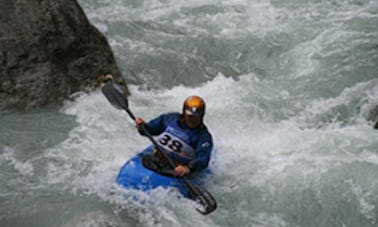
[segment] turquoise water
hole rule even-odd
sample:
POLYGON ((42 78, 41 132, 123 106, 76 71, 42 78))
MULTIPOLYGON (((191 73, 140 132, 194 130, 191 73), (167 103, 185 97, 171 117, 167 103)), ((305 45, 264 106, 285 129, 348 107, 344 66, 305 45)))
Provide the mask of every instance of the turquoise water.
POLYGON ((23 113, 1 113, 0 118, 0 183, 0 226, 194 226, 311 227, 372 227, 378 225, 378 132, 371 127, 377 116, 374 110, 378 104, 378 1, 360 0, 307 1, 289 0, 272 1, 254 0, 206 0, 202 1, 164 0, 131 1, 127 0, 79 0, 90 20, 107 38, 131 90, 130 107, 137 115, 150 119, 164 111, 180 111, 183 99, 192 94, 198 94, 205 98, 208 108, 205 120, 214 137, 215 148, 211 164, 214 175, 205 186, 218 200, 218 210, 208 216, 202 216, 193 209, 195 205, 190 201, 171 197, 175 192, 159 189, 147 194, 135 191, 126 191, 114 184, 114 180, 121 166, 138 151, 149 145, 148 140, 139 136, 127 114, 112 107, 98 90, 90 95, 83 94, 74 102, 69 101, 58 111, 45 110, 23 113))

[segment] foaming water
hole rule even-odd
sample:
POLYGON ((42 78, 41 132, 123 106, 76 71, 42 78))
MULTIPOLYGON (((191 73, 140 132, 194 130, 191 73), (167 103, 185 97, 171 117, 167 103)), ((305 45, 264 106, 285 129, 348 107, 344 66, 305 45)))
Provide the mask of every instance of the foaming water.
POLYGON ((214 174, 205 185, 218 201, 218 209, 209 216, 203 216, 195 211, 193 202, 179 197, 177 192, 159 188, 149 193, 123 189, 114 182, 120 168, 127 160, 149 144, 148 140, 139 135, 126 112, 113 108, 98 90, 90 94, 80 94, 75 102, 67 102, 59 112, 1 113, 0 145, 0 226, 251 226, 255 227, 290 226, 310 227, 355 226, 374 227, 378 221, 378 178, 377 131, 372 130, 372 123, 377 120, 378 91, 377 70, 378 51, 376 47, 378 6, 376 1, 259 1, 234 0, 230 1, 166 1, 148 0, 142 1, 122 0, 112 1, 82 0, 81 3, 90 19, 108 38, 130 87, 130 107, 136 115, 148 120, 163 112, 181 111, 182 101, 189 95, 201 95, 207 102, 205 121, 213 135, 215 146, 210 167, 214 174))
POLYGON ((121 1, 103 2, 82 0, 82 4, 92 22, 104 32, 113 47, 121 67, 127 76, 127 80, 148 88, 172 87, 181 84, 188 86, 195 86, 215 77, 221 72, 227 76, 238 77, 252 72, 260 77, 275 80, 295 95, 307 92, 311 97, 334 96, 347 86, 375 78, 374 72, 378 70, 376 64, 378 56, 376 45, 373 41, 378 35, 376 14, 378 9, 375 1, 333 1, 329 2, 309 1, 239 1, 158 1, 154 0, 142 1, 121 1))
MULTIPOLYGON (((220 75, 213 80, 199 87, 189 88, 181 86, 165 91, 142 91, 137 87, 131 86, 130 106, 135 113, 149 119, 164 111, 179 111, 183 99, 191 94, 199 94, 207 100, 208 106, 206 121, 213 134, 216 145, 211 165, 215 175, 207 184, 208 190, 212 192, 219 202, 219 210, 207 219, 199 219, 197 212, 191 212, 192 203, 181 199, 179 203, 170 197, 167 191, 158 191, 144 198, 152 203, 147 206, 135 203, 130 207, 130 201, 119 195, 114 198, 114 188, 110 187, 121 165, 136 152, 148 144, 147 140, 139 137, 125 113, 111 108, 105 99, 99 93, 86 97, 76 105, 67 107, 64 113, 75 113, 81 125, 70 134, 72 140, 77 132, 94 137, 80 137, 83 141, 74 147, 69 146, 69 150, 80 150, 79 157, 74 158, 80 162, 88 158, 93 167, 82 178, 83 170, 76 167, 71 187, 75 190, 84 191, 99 197, 103 200, 115 202, 122 211, 116 214, 122 216, 122 212, 134 212, 140 225, 174 225, 179 223, 185 225, 195 221, 201 225, 215 225, 290 226, 294 225, 307 226, 336 226, 340 223, 362 223, 373 226, 376 221, 375 199, 377 184, 377 156, 375 148, 378 143, 376 136, 362 116, 355 115, 348 126, 336 121, 329 123, 327 127, 313 127, 313 122, 306 124, 297 120, 301 115, 312 114, 315 104, 311 103, 294 117, 278 118, 268 114, 270 109, 276 108, 277 114, 286 115, 287 105, 277 106, 276 101, 268 102, 280 94, 275 90, 267 87, 253 75, 246 75, 238 80, 234 80, 220 75), (103 110, 93 114, 95 108, 103 105, 103 110), (147 214, 147 219, 138 215, 141 210, 147 214), (256 105, 261 99, 265 100, 265 106, 256 105), (257 93, 254 89, 246 89, 266 87, 257 93), (101 127, 95 128, 98 124, 104 126, 105 135, 101 127), (78 106, 83 109, 78 112, 78 106), (99 119, 104 115, 109 117, 99 119), (141 207, 135 212, 135 207, 141 207), (92 117, 98 121, 91 121, 92 117), (230 214, 233 218, 231 223, 230 214)), ((347 95, 341 95, 336 101, 332 98, 327 101, 337 105, 347 105, 350 101, 347 95)), ((366 87, 359 84, 353 90, 366 91, 366 87)), ((60 151, 68 149, 64 143, 62 147, 56 148, 60 151)), ((325 111, 320 110, 316 113, 320 115, 325 111)), ((63 173, 71 172, 67 168, 63 173)), ((323 125, 322 121, 318 120, 318 124, 323 125)), ((359 98, 367 99, 367 95, 359 98)), ((333 105, 327 105, 331 110, 333 105)))
MULTIPOLYGON (((193 88, 181 86, 159 91, 147 91, 131 85, 130 107, 136 115, 149 119, 165 111, 180 111, 182 102, 187 95, 196 94, 204 97, 208 105, 205 121, 214 136, 215 148, 210 166, 214 173, 213 177, 207 182, 206 187, 217 199, 220 208, 213 214, 205 217, 195 211, 193 202, 182 198, 177 199, 177 192, 161 189, 147 193, 123 189, 114 183, 120 167, 131 157, 150 143, 138 134, 126 112, 113 108, 98 90, 90 95, 83 94, 74 102, 68 102, 61 111, 63 115, 74 117, 77 125, 68 133, 68 138, 53 147, 42 150, 40 154, 21 162, 15 153, 17 148, 5 147, 1 156, 2 165, 15 170, 24 177, 12 184, 20 190, 13 192, 3 189, 2 195, 22 204, 40 204, 36 210, 34 206, 12 207, 14 211, 26 215, 17 223, 10 214, 4 213, 2 223, 22 226, 33 218, 39 217, 44 221, 32 222, 42 226, 47 226, 53 223, 65 226, 107 226, 190 226, 194 223, 200 226, 330 226, 362 224, 366 226, 373 226, 377 223, 376 208, 378 156, 375 149, 378 144, 376 132, 372 131, 362 113, 354 115, 348 124, 341 124, 336 119, 325 126, 321 118, 312 118, 308 116, 329 114, 325 110, 314 107, 320 100, 308 104, 294 115, 290 110, 292 102, 280 103, 290 96, 284 91, 279 91, 269 86, 268 82, 250 73, 236 80, 220 75, 203 85, 193 88), (20 200, 20 196, 26 190, 33 194, 20 200), (52 208, 51 219, 42 218, 52 208), (312 121, 301 120, 304 116, 312 121)), ((367 84, 357 84, 352 90, 356 93, 364 94, 354 98, 375 102, 375 86, 367 84)), ((337 105, 352 105, 349 97, 348 90, 336 99, 330 98, 321 102, 330 102, 329 109, 337 105)), ((3 207, 11 207, 4 202, 3 207)))

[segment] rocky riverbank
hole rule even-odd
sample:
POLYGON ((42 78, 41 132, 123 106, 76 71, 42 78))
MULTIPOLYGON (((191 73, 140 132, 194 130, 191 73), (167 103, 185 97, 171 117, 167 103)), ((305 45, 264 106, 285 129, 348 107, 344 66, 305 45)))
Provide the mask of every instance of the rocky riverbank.
POLYGON ((74 92, 86 90, 90 87, 97 86, 104 75, 111 74, 117 79, 121 78, 121 74, 118 68, 111 49, 106 39, 89 21, 76 0, 9 0, 0 2, 0 109, 11 109, 22 110, 50 106, 58 106, 74 92))

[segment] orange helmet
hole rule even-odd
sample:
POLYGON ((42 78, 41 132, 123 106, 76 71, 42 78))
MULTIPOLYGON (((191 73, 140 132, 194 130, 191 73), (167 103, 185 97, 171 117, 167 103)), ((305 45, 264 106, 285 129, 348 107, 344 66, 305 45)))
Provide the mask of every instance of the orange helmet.
POLYGON ((183 110, 183 114, 191 115, 195 116, 199 116, 203 117, 205 113, 205 108, 206 106, 204 101, 201 97, 197 96, 190 96, 184 101, 183 110))

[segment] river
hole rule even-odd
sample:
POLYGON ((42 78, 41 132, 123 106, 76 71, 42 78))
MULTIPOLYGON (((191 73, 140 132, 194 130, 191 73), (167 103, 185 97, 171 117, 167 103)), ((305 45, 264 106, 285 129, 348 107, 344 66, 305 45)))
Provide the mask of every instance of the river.
POLYGON ((78 93, 76 101, 67 101, 61 109, 0 113, 0 226, 60 226, 219 226, 282 227, 374 227, 378 225, 378 131, 371 126, 377 120, 374 111, 378 103, 378 1, 374 0, 155 0, 79 0, 90 21, 107 37, 131 92, 130 107, 135 114, 149 120, 163 112, 181 111, 183 99, 192 94, 203 96, 207 104, 205 122, 213 136, 215 145, 210 166, 213 174, 205 186, 217 200, 219 209, 206 217, 195 211, 193 202, 182 198, 178 199, 171 190, 159 189, 146 193, 123 189, 114 182, 120 168, 130 158, 150 143, 147 139, 139 136, 126 113, 112 107, 98 89, 90 94, 78 93))

